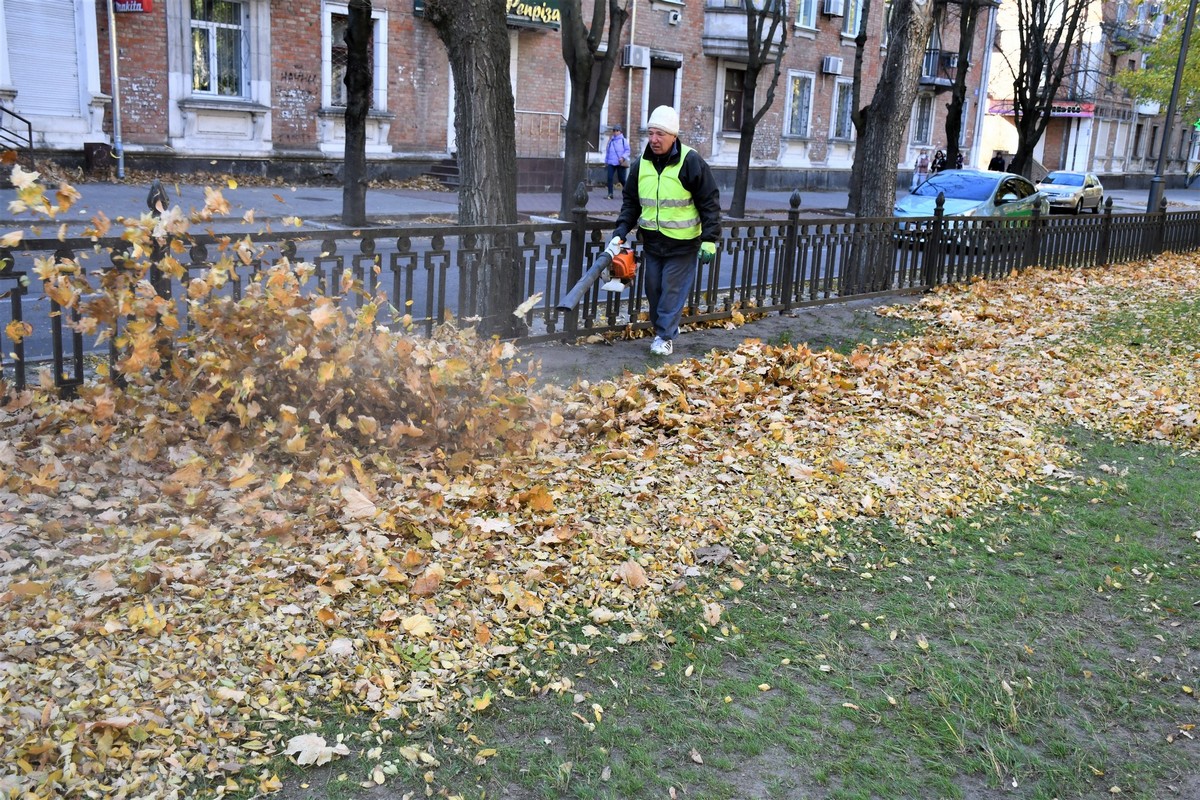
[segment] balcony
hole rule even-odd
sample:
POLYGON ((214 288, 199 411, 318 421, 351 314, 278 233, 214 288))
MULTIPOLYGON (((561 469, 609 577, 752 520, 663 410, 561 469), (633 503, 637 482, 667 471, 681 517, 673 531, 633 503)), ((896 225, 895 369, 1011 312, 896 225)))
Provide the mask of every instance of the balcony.
MULTIPOLYGON (((746 63, 749 53, 747 30, 747 18, 740 2, 725 4, 714 4, 711 0, 705 9, 702 43, 703 54, 708 57, 725 58, 746 63)), ((776 54, 788 27, 789 21, 785 15, 778 25, 768 56, 772 57, 776 54)), ((764 35, 770 28, 771 18, 767 17, 763 22, 764 35)), ((758 8, 762 3, 754 3, 758 8)))
POLYGON ((919 81, 921 87, 940 89, 952 87, 958 72, 959 60, 959 52, 936 49, 928 49, 925 54, 922 63, 921 75, 919 81))

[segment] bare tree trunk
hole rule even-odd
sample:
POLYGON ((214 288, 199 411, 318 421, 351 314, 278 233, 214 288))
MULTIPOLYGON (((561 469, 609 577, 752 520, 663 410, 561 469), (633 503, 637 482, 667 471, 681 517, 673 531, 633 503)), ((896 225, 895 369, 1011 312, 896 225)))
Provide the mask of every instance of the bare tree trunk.
POLYGON ((590 28, 583 25, 581 0, 563 0, 560 6, 562 51, 571 84, 570 104, 565 131, 564 176, 560 198, 560 219, 569 220, 574 203, 574 192, 580 182, 586 182, 586 159, 589 148, 588 134, 598 129, 600 111, 609 86, 619 49, 620 34, 630 13, 616 0, 595 0, 590 28), (608 17, 607 49, 602 59, 596 60, 601 35, 608 17), (593 85, 592 76, 595 69, 600 71, 593 85))
MULTIPOLYGON (((895 0, 887 53, 872 101, 855 121, 858 137, 855 149, 850 200, 852 212, 858 217, 891 217, 895 203, 897 167, 915 97, 925 50, 933 24, 934 0, 895 0)), ((843 279, 843 293, 855 293, 886 288, 891 272, 891 261, 861 245, 856 247, 847 263, 847 273, 843 279)))
POLYGON ((861 192, 861 178, 866 165, 859 157, 859 150, 866 120, 871 111, 869 107, 861 107, 862 72, 866 39, 867 24, 870 18, 871 2, 864 2, 862 7, 859 30, 855 37, 855 55, 853 71, 852 106, 851 119, 858 142, 855 148, 855 158, 852 164, 849 182, 847 211, 851 214, 857 214, 861 192))
POLYGON ((369 48, 372 33, 371 16, 372 8, 370 0, 350 0, 348 8, 348 22, 345 38, 347 49, 347 68, 344 80, 347 88, 347 105, 345 115, 345 139, 342 224, 349 226, 361 226, 366 224, 366 201, 367 183, 365 150, 366 144, 366 122, 372 90, 372 79, 369 48))
POLYGON ((851 212, 860 217, 884 217, 892 215, 895 202, 897 168, 916 94, 923 57, 933 24, 934 0, 895 0, 886 58, 871 103, 863 109, 853 168, 854 189, 851 194, 851 212))
MULTIPOLYGON (((960 20, 959 29, 958 64, 947 110, 945 129, 946 133, 946 163, 951 166, 956 164, 959 151, 959 142, 962 136, 962 123, 963 111, 966 100, 966 82, 980 11, 979 0, 964 0, 959 6, 960 20)), ((975 135, 979 139, 979 131, 975 135)))
MULTIPOLYGON (((461 181, 459 192, 459 223, 466 225, 511 225, 517 222, 514 102, 509 77, 509 47, 504 0, 427 0, 424 13, 447 48, 455 86, 455 125, 461 181)), ((474 276, 464 274, 464 280, 475 279, 481 333, 517 336, 524 327, 511 312, 522 302, 519 263, 512 253, 507 236, 480 236, 481 259, 474 276)))
POLYGON ((733 217, 744 217, 755 134, 759 122, 773 103, 781 69, 781 63, 788 39, 785 21, 785 4, 776 0, 757 9, 754 3, 745 3, 748 51, 743 88, 739 147, 735 178, 729 214, 733 217), (762 107, 756 109, 757 83, 763 69, 769 63, 773 63, 773 72, 762 107), (771 51, 777 34, 781 27, 785 30, 772 56, 771 51))

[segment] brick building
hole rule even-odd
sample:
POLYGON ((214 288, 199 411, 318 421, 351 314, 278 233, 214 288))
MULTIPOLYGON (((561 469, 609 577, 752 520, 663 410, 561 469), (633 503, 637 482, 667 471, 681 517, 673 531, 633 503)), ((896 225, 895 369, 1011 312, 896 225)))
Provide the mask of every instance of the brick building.
MULTIPOLYGON (((1122 0, 1100 0, 1089 5, 1078 44, 1072 48, 1068 67, 1052 108, 1052 117, 1034 152, 1036 178, 1046 171, 1058 169, 1096 172, 1110 188, 1139 188, 1147 186, 1157 167, 1160 150, 1165 149, 1164 174, 1170 185, 1182 185, 1189 165, 1197 161, 1199 144, 1193 125, 1196 119, 1177 114, 1170 131, 1166 131, 1164 109, 1156 102, 1141 102, 1116 83, 1116 75, 1145 67, 1142 49, 1161 34, 1166 21, 1160 5, 1122 0)), ((988 84, 991 93, 989 113, 981 140, 985 151, 997 150, 1011 154, 1018 145, 1012 114, 1012 88, 1014 79, 1009 62, 997 58, 988 84)), ((1008 5, 999 14, 995 46, 999 49, 1017 47, 1016 11, 1008 5)))
MULTIPOLYGON (((188 170, 217 164, 225 172, 338 173, 343 143, 346 2, 327 0, 0 0, 0 37, 10 45, 0 57, 0 102, 32 122, 35 147, 64 158, 82 154, 87 145, 114 144, 114 108, 119 106, 120 142, 128 165, 188 170), (112 92, 110 42, 115 39, 120 93, 112 92)), ((635 149, 641 148, 649 110, 660 104, 674 105, 682 116, 681 138, 704 154, 724 182, 730 182, 738 145, 737 100, 741 91, 747 37, 739 0, 633 0, 592 157, 597 166, 610 124, 622 123, 635 149)), ((854 137, 849 118, 856 31, 867 0, 800 0, 788 7, 787 46, 775 101, 755 135, 753 186, 844 187, 853 159, 854 137)), ((368 128, 368 157, 375 173, 401 177, 419 174, 454 153, 453 84, 444 47, 422 15, 422 0, 375 0, 372 57, 376 79, 368 128)), ((561 55, 557 0, 510 0, 509 7, 510 74, 514 93, 519 161, 526 189, 538 184, 554 188, 554 164, 561 159, 569 83, 561 55)), ((911 167, 921 149, 943 147, 947 89, 958 67, 954 12, 947 11, 930 44, 901 167, 911 167)), ((972 165, 985 164, 991 153, 978 148, 989 24, 981 24, 969 70, 962 147, 972 165)), ((871 3, 864 56, 862 100, 869 101, 885 55, 888 4, 871 3)))

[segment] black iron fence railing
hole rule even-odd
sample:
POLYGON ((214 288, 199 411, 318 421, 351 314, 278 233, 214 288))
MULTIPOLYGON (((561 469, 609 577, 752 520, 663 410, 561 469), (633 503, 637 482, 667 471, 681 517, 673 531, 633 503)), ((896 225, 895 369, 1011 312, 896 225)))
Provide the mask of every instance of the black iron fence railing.
MULTIPOLYGON (((716 260, 698 269, 684 323, 728 319, 735 313, 766 313, 878 294, 913 292, 976 277, 998 278, 1029 266, 1084 268, 1144 258, 1162 252, 1200 249, 1200 212, 1114 213, 1110 199, 1100 215, 1068 217, 964 218, 943 216, 940 203, 934 217, 919 219, 800 219, 798 192, 785 219, 725 220, 716 260)), ((237 296, 248 276, 283 257, 312 263, 315 271, 306 291, 337 291, 347 271, 371 293, 384 292, 390 305, 379 321, 427 332, 449 319, 479 317, 480 279, 485 269, 514 268, 523 298, 541 295, 524 316, 528 332, 520 340, 529 343, 648 326, 641 272, 623 293, 608 293, 597 280, 574 309, 561 309, 557 304, 603 249, 611 223, 590 219, 581 204, 572 222, 552 221, 488 227, 426 225, 339 231, 319 230, 246 235, 198 234, 172 250, 186 269, 183 281, 154 276, 159 295, 174 298, 187 332, 187 282, 224 258, 236 265, 225 290, 237 296)), ((11 388, 24 389, 35 367, 50 366, 58 389, 68 394, 84 380, 86 358, 117 359, 115 345, 96 346, 97 332, 81 335, 43 289, 33 270, 37 259, 73 260, 90 273, 121 269, 132 245, 121 238, 28 240, 0 250, 0 380, 11 388)))
POLYGON ((32 148, 32 124, 27 118, 0 104, 0 149, 14 150, 28 155, 32 148))

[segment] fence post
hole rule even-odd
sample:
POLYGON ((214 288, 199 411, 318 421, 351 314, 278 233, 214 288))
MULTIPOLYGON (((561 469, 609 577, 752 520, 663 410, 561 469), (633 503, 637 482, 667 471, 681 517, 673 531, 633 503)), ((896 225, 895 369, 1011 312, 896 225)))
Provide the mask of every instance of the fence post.
MULTIPOLYGON (((588 195, 584 181, 580 181, 573 196, 572 219, 572 228, 568 253, 568 266, 566 286, 573 287, 582 278, 584 258, 587 243, 586 238, 587 207, 588 195)), ((576 338, 579 327, 579 304, 567 311, 563 329, 567 338, 576 338)))
POLYGON ((923 255, 923 277, 926 290, 929 290, 940 284, 943 272, 945 253, 944 240, 944 215, 945 193, 940 191, 935 200, 933 223, 925 239, 925 249, 923 255))
MULTIPOLYGON (((170 240, 169 234, 164 240, 155 239, 151 253, 150 283, 159 297, 169 301, 172 299, 171 278, 161 268, 161 262, 171 253, 170 240)), ((155 178, 151 185, 146 202, 152 216, 159 219, 168 206, 169 199, 159 180, 155 178)), ((169 345, 160 343, 159 348, 161 365, 156 374, 159 378, 171 363, 173 352, 169 345)), ((158 316, 158 322, 160 326, 162 315, 158 316)))
POLYGON ((782 277, 783 311, 790 311, 792 304, 792 295, 794 291, 798 233, 799 208, 801 203, 801 197, 799 189, 795 189, 789 199, 790 208, 788 214, 785 241, 784 273, 782 277))
MULTIPOLYGON (((159 266, 161 261, 170 251, 170 237, 164 241, 155 240, 152 250, 151 259, 150 281, 159 296, 165 299, 171 299, 171 291, 170 280, 163 273, 159 266)), ((146 202, 151 215, 157 219, 168 207, 169 199, 158 178, 153 180, 147 196, 146 202)))
POLYGON ((1104 213, 1102 219, 1097 257, 1097 266, 1106 266, 1109 264, 1111 244, 1112 222, 1112 214, 1113 200, 1111 196, 1105 199, 1104 208, 1104 213))
POLYGON ((1034 206, 1025 244, 1025 250, 1023 256, 1023 270, 1036 265, 1040 260, 1041 238, 1041 230, 1043 223, 1040 206, 1034 206))
POLYGON ((1160 198, 1158 212, 1158 224, 1156 242, 1155 255, 1161 255, 1164 251, 1166 235, 1167 213, 1167 201, 1165 195, 1160 198))

